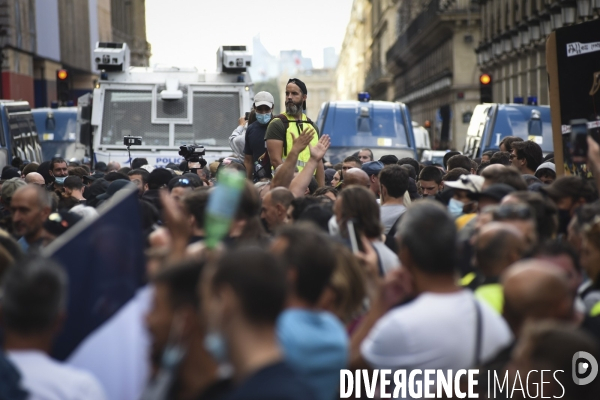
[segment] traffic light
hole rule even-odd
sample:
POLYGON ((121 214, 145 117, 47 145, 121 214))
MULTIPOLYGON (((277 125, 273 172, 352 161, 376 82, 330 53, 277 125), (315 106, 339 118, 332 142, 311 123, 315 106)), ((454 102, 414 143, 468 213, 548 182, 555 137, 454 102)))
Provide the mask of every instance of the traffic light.
POLYGON ((64 105, 71 97, 71 80, 69 71, 65 69, 61 69, 56 71, 57 93, 58 102, 64 105))
POLYGON ((491 75, 487 74, 483 74, 479 77, 480 87, 480 103, 492 103, 492 79, 491 75))

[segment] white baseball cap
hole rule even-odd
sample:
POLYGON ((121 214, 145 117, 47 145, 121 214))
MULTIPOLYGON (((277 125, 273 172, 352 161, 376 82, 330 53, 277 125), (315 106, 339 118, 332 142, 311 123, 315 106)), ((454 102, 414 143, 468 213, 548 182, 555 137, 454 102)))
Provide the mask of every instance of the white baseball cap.
POLYGON ((543 162, 536 170, 536 174, 539 170, 544 169, 549 169, 555 172, 556 172, 556 168, 554 163, 550 162, 543 162))
POLYGON ((273 108, 274 104, 274 100, 273 96, 269 93, 265 91, 261 91, 255 95, 254 100, 255 107, 258 107, 262 105, 266 105, 270 108, 273 108))
POLYGON ((455 189, 466 190, 470 192, 477 193, 481 192, 483 184, 485 179, 483 177, 476 175, 461 175, 457 181, 445 181, 444 186, 450 187, 455 189))

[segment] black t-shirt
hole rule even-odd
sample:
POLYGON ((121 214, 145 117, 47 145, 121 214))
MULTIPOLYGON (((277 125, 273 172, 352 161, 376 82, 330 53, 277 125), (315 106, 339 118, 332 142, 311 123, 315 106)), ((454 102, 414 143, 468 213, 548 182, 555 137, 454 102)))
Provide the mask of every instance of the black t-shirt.
POLYGON ((309 387, 285 362, 280 362, 268 366, 258 371, 243 382, 225 399, 227 400, 308 400, 317 398, 309 387))
POLYGON ((268 124, 260 124, 257 120, 255 122, 249 125, 246 131, 245 138, 244 154, 252 156, 253 164, 258 160, 260 156, 266 152, 265 138, 265 134, 267 129, 268 124))

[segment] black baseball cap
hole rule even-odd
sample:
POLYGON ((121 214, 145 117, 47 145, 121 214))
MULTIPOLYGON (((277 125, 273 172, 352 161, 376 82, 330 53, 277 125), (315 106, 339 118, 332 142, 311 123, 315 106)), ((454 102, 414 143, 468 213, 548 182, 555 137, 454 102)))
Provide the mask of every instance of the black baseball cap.
POLYGON ((516 189, 509 185, 502 183, 498 183, 491 185, 484 190, 480 192, 468 192, 467 194, 470 199, 474 200, 478 200, 483 197, 491 198, 497 201, 501 201, 504 197, 516 191, 516 189))

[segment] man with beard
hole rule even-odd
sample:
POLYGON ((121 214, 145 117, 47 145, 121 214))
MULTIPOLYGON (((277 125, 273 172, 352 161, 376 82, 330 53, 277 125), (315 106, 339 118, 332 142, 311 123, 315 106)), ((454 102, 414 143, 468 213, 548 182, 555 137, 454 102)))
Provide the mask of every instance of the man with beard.
MULTIPOLYGON (((266 131, 265 138, 269 155, 273 168, 277 168, 290 153, 293 143, 293 138, 298 136, 302 133, 314 135, 310 144, 312 147, 318 143, 319 137, 317 126, 302 112, 306 109, 307 90, 306 85, 297 78, 293 78, 288 81, 285 94, 286 98, 286 112, 273 118, 266 131)), ((297 166, 299 173, 303 168, 310 158, 310 149, 308 146, 298 155, 297 166)), ((319 162, 315 175, 320 187, 324 186, 325 178, 323 162, 319 162)))

